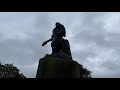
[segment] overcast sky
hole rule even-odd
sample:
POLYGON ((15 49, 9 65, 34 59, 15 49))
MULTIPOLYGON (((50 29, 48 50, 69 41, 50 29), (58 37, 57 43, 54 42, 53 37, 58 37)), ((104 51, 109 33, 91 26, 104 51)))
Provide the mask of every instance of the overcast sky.
POLYGON ((66 39, 68 39, 70 43, 72 55, 74 60, 81 64, 86 68, 91 71, 92 71, 92 77, 101 78, 120 78, 120 13, 118 12, 0 12, 0 59, 1 63, 5 64, 8 63, 12 63, 20 69, 21 73, 23 73, 26 77, 31 78, 35 78, 37 70, 39 59, 45 56, 45 54, 50 54, 51 52, 51 47, 49 42, 45 47, 40 46, 43 42, 51 37, 52 31, 55 26, 55 22, 59 22, 63 24, 64 25, 66 29, 67 35, 66 39))

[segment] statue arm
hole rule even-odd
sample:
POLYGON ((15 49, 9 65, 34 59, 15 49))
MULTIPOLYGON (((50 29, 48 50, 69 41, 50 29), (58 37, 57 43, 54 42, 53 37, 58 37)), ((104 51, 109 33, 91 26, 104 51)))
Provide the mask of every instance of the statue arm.
POLYGON ((52 38, 48 40, 44 42, 43 42, 42 46, 45 46, 48 42, 52 41, 52 38))
POLYGON ((45 42, 49 42, 52 41, 52 38, 48 40, 45 42))

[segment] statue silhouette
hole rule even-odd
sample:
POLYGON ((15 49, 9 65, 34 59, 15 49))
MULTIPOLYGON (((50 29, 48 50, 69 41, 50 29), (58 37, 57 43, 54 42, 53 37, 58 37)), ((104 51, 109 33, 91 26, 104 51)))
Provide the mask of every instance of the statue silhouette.
POLYGON ((69 57, 71 59, 72 59, 70 47, 69 41, 68 40, 63 38, 64 37, 66 37, 66 31, 64 26, 58 22, 56 22, 55 26, 57 26, 53 29, 52 33, 52 37, 48 40, 44 42, 43 42, 42 46, 45 46, 48 42, 53 41, 51 43, 52 51, 52 55, 54 55, 62 52, 63 53, 69 57))

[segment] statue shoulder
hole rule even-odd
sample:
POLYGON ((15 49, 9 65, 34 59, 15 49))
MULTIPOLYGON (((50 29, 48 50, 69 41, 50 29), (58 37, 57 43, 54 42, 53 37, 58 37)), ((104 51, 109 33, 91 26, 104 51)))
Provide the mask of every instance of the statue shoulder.
POLYGON ((61 25, 61 28, 64 29, 65 29, 64 25, 61 25))

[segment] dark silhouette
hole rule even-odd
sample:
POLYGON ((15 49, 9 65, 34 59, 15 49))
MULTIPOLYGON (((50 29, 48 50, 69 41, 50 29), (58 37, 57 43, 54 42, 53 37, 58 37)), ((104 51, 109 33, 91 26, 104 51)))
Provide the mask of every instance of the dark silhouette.
POLYGON ((8 64, 2 65, 0 62, 0 78, 26 78, 23 74, 19 73, 20 70, 16 67, 12 65, 14 64, 8 64))
POLYGON ((64 37, 66 37, 66 31, 64 26, 58 22, 56 22, 55 26, 57 26, 53 29, 52 33, 52 37, 48 40, 44 42, 43 42, 42 46, 45 46, 48 42, 53 41, 51 43, 52 51, 52 55, 60 56, 61 57, 65 58, 72 59, 70 47, 69 41, 68 40, 63 38, 64 37))
POLYGON ((92 72, 87 69, 82 65, 75 61, 68 60, 64 60, 60 58, 50 58, 44 57, 46 58, 41 58, 39 61, 38 67, 36 75, 36 78, 92 78, 91 75, 92 72))
POLYGON ((64 26, 58 22, 56 22, 55 26, 57 26, 53 29, 52 34, 52 35, 50 39, 44 42, 43 42, 42 46, 44 46, 49 42, 51 41, 52 53, 53 54, 46 54, 43 58, 42 57, 39 61, 38 67, 36 75, 36 78, 91 78, 91 73, 93 73, 82 66, 82 65, 72 59, 72 57, 70 47, 69 41, 63 37, 66 37, 66 30, 64 26))

